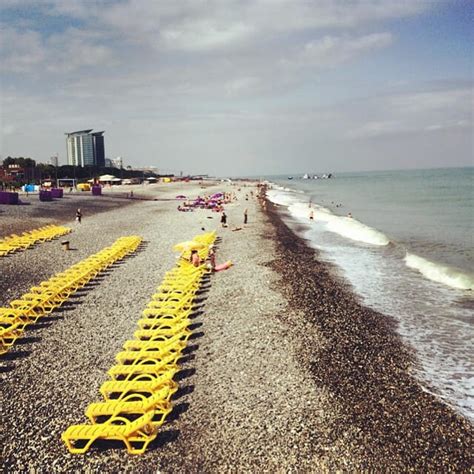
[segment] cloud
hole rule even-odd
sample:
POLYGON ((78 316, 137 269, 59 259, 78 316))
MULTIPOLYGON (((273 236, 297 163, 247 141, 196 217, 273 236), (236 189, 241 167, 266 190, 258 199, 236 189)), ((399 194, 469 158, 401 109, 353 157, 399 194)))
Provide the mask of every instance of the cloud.
MULTIPOLYGON (((191 166, 224 172, 252 165, 249 157, 260 157, 262 166, 271 167, 274 159, 283 163, 289 155, 313 160, 316 149, 318 157, 342 149, 341 155, 345 157, 348 139, 352 148, 416 132, 433 135, 460 130, 465 134, 472 120, 467 111, 472 102, 466 87, 415 86, 412 77, 390 77, 381 69, 377 92, 371 89, 375 79, 367 73, 353 79, 359 58, 373 58, 372 66, 376 68, 384 50, 384 60, 404 43, 392 47, 404 30, 392 30, 400 23, 391 21, 419 15, 430 10, 433 4, 426 0, 400 1, 351 0, 350 4, 336 0, 182 0, 178 1, 128 0, 33 0, 4 0, 1 5, 8 14, 8 24, 3 28, 1 104, 6 125, 1 137, 2 153, 47 156, 64 148, 63 133, 68 130, 87 128, 106 129, 107 155, 125 155, 131 164, 169 163, 190 170, 191 166), (189 156, 201 156, 199 163, 193 164, 189 156), (394 80, 402 92, 392 93, 394 80)), ((400 65, 391 63, 392 71, 400 65)))
POLYGON ((203 21, 197 22, 193 21, 183 25, 178 28, 165 28, 161 33, 161 37, 167 48, 174 49, 178 49, 192 51, 199 51, 212 50, 224 48, 229 45, 237 43, 250 37, 254 33, 252 28, 240 22, 220 26, 220 25, 210 21, 203 21))
POLYGON ((43 38, 38 32, 31 30, 22 30, 14 28, 4 28, 0 35, 0 47, 3 70, 13 73, 19 73, 34 72, 43 76, 47 72, 64 75, 78 69, 99 65, 103 67, 116 63, 114 56, 114 49, 102 43, 104 39, 102 35, 89 31, 84 31, 74 28, 70 28, 60 34, 54 34, 43 38))
POLYGON ((352 60, 360 55, 389 46, 393 39, 391 33, 384 32, 355 37, 341 36, 325 36, 320 39, 314 40, 305 44, 295 61, 289 60, 286 62, 290 64, 293 62, 305 67, 309 65, 322 69, 328 67, 333 67, 352 60))
POLYGON ((65 74, 82 68, 86 68, 90 71, 90 67, 98 66, 102 69, 114 64, 117 64, 119 60, 115 56, 115 52, 113 48, 103 43, 104 38, 100 35, 84 31, 74 28, 70 28, 62 34, 50 36, 46 42, 47 48, 49 54, 45 61, 47 70, 56 73, 65 74))
POLYGON ((47 53, 42 42, 40 34, 34 31, 28 31, 22 32, 15 29, 6 27, 0 30, 0 56, 3 70, 16 73, 20 73, 28 71, 35 67, 39 64, 44 61, 47 53))
MULTIPOLYGON (((363 139, 422 132, 437 132, 445 130, 465 130, 472 126, 473 92, 471 88, 459 88, 455 89, 438 89, 422 92, 409 92, 402 94, 396 94, 364 100, 365 114, 370 117, 363 123, 358 123, 353 113, 351 121, 358 124, 348 129, 344 136, 349 139, 363 139)), ((358 116, 362 116, 359 109, 358 116)))
MULTIPOLYGON (((250 51, 259 43, 280 43, 300 34, 310 32, 321 34, 331 29, 352 31, 388 20, 417 15, 431 8, 433 2, 426 0, 401 1, 397 0, 351 0, 350 5, 334 0, 321 0, 314 2, 303 0, 254 0, 250 2, 238 0, 181 0, 176 2, 166 1, 161 2, 140 0, 77 0, 70 2, 59 0, 45 0, 31 3, 45 15, 67 17, 87 24, 117 37, 160 50, 167 49, 208 52, 239 48, 250 51)), ((4 1, 4 8, 18 7, 21 3, 14 0, 4 1)))

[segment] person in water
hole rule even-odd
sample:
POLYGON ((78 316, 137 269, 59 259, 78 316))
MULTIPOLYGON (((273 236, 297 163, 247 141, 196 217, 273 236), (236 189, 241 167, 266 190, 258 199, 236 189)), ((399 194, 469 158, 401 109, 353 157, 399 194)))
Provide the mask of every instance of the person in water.
POLYGON ((351 213, 349 212, 347 216, 348 218, 352 218, 353 217, 351 213))

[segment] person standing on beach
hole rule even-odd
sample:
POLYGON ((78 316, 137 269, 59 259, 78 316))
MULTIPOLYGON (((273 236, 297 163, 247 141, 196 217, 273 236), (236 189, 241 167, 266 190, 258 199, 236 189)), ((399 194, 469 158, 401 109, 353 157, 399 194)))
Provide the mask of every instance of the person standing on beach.
POLYGON ((248 222, 248 209, 245 209, 244 212, 244 224, 247 224, 248 222))
POLYGON ((314 211, 312 210, 310 210, 309 217, 310 220, 314 220, 314 211))
POLYGON ((216 256, 215 252, 214 247, 213 245, 210 245, 208 254, 209 264, 211 270, 214 271, 216 266, 216 256))
POLYGON ((221 219, 222 228, 223 227, 227 227, 227 217, 225 212, 222 212, 221 219))
POLYGON ((79 223, 81 223, 82 215, 81 209, 79 207, 76 212, 76 221, 79 223))

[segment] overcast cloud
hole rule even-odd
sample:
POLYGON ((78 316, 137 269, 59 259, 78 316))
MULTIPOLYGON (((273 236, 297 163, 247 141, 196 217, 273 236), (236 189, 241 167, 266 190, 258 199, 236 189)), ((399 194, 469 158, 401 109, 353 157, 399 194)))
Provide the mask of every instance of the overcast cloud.
POLYGON ((29 156, 43 162, 57 152, 65 164, 64 132, 87 128, 106 130, 106 155, 111 158, 122 156, 126 165, 138 166, 153 165, 164 171, 226 175, 243 175, 472 165, 473 145, 472 35, 469 28, 470 2, 418 1, 260 0, 194 1, 111 0, 39 1, 2 0, 1 12, 0 59, 2 66, 0 155, 29 156))

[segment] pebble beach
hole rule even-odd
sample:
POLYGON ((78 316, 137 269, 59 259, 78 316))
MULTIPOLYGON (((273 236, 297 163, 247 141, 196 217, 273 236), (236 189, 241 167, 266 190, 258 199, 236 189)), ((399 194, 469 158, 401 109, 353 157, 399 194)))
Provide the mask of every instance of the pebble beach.
POLYGON ((276 207, 269 203, 263 209, 256 197, 256 183, 239 183, 206 182, 205 186, 195 182, 152 185, 134 188, 134 199, 127 199, 124 192, 107 191, 99 198, 75 192, 52 202, 39 203, 37 195, 23 196, 24 206, 0 206, 0 237, 50 224, 64 224, 74 229, 70 235, 0 259, 0 304, 4 306, 39 283, 127 235, 140 235, 144 240, 137 252, 117 263, 72 298, 70 302, 32 326, 12 350, 0 359, 1 472, 128 472, 132 473, 211 472, 472 472, 472 424, 420 387, 411 371, 417 361, 412 351, 399 340, 393 320, 362 305, 344 279, 285 225, 276 207), (100 400, 99 389, 125 340, 130 339, 142 312, 165 273, 175 265, 178 256, 172 245, 211 230, 218 230, 217 261, 233 261, 232 268, 212 275, 193 320, 193 334, 180 365, 182 370, 177 375, 180 389, 172 398, 174 409, 145 454, 133 457, 120 445, 101 446, 83 455, 70 454, 61 440, 61 434, 69 425, 87 422, 83 412, 91 402, 100 400), (178 213, 176 195, 194 196, 221 192, 235 192, 239 200, 226 206, 229 227, 221 228, 219 214, 206 210, 178 213), (84 216, 81 224, 74 221, 74 213, 79 206, 84 216), (60 242, 68 238, 71 250, 64 251, 60 242), (248 208, 249 222, 243 225, 244 210, 248 208))

